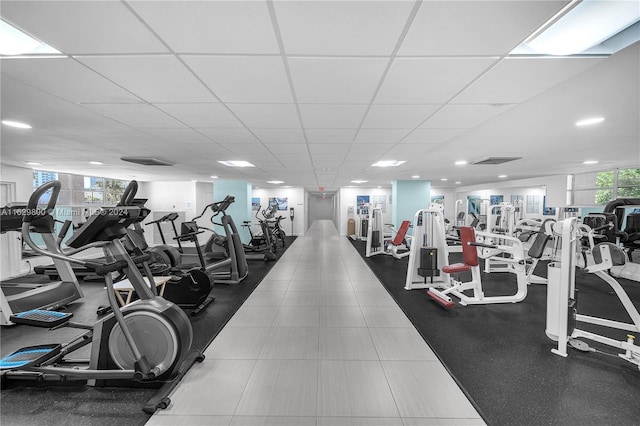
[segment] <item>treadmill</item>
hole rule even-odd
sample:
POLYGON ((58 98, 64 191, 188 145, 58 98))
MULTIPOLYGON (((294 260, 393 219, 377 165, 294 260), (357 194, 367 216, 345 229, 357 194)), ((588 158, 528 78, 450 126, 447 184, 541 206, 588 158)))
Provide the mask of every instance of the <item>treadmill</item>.
MULTIPOLYGON (((12 325, 11 316, 26 311, 34 309, 45 310, 55 310, 63 307, 74 301, 83 297, 83 293, 69 263, 55 258, 54 263, 57 273, 61 280, 48 282, 20 282, 20 278, 13 279, 9 282, 0 282, 0 326, 12 325)), ((3 233, 21 230, 23 218, 27 211, 26 204, 13 203, 1 209, 0 232, 3 233)), ((53 228, 53 218, 49 215, 33 219, 31 231, 41 235, 48 250, 55 250, 58 244, 53 228)), ((50 212, 54 209, 55 205, 48 205, 45 211, 50 212)), ((63 228, 62 234, 66 233, 68 225, 63 228)), ((53 201, 58 197, 52 197, 53 201)))

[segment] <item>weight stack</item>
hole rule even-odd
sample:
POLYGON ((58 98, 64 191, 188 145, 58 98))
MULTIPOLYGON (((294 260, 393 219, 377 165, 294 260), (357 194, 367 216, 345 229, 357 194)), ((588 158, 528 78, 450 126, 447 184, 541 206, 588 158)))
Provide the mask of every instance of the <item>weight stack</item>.
POLYGON ((420 265, 418 269, 418 275, 424 277, 430 277, 439 276, 440 272, 438 268, 437 253, 437 248, 431 247, 421 247, 420 250, 420 265))
POLYGON ((374 230, 376 231, 372 231, 371 238, 371 247, 376 249, 380 247, 380 231, 374 230))

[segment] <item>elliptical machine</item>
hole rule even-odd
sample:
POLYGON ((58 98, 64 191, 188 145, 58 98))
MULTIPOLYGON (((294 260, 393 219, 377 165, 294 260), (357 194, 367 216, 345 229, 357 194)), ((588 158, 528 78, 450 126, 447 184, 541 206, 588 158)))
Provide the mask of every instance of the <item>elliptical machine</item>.
MULTIPOLYGON (((203 354, 190 351, 193 335, 188 317, 178 306, 156 295, 155 286, 148 286, 135 263, 146 263, 148 256, 137 259, 131 258, 120 240, 126 233, 127 226, 148 214, 149 210, 140 206, 123 205, 99 210, 81 228, 77 229, 67 243, 76 252, 93 247, 101 247, 110 261, 105 263, 74 258, 57 247, 40 248, 30 237, 31 229, 52 231, 54 222, 52 215, 61 187, 60 181, 52 181, 41 186, 30 197, 22 227, 23 240, 36 252, 64 262, 71 262, 88 267, 105 277, 107 295, 112 312, 92 325, 74 323, 70 321, 72 314, 53 311, 31 310, 12 316, 12 322, 45 327, 71 327, 83 330, 81 334, 70 342, 38 345, 20 349, 0 360, 0 370, 5 378, 18 377, 45 380, 58 378, 62 380, 76 379, 87 380, 90 385, 102 386, 122 383, 117 381, 148 383, 165 383, 160 393, 153 397, 143 409, 150 414, 160 408, 166 408, 170 401, 166 396, 175 386, 180 377, 186 372, 185 366, 204 359, 203 354), (115 296, 111 272, 124 271, 141 299, 120 308, 115 296), (71 360, 68 355, 91 343, 91 358, 87 361, 71 360), (49 203, 45 209, 38 208, 38 201, 48 190, 52 191, 49 203)), ((123 199, 132 201, 133 185, 124 192, 123 199)))
POLYGON ((193 242, 195 246, 203 271, 213 283, 233 285, 240 283, 248 274, 248 266, 242 243, 236 227, 231 216, 226 213, 227 208, 235 201, 234 195, 227 195, 222 201, 209 204, 205 207, 200 215, 181 225, 181 234, 176 238, 184 242, 193 242), (204 215, 209 208, 213 213, 210 219, 212 224, 224 227, 225 236, 219 235, 212 229, 199 226, 196 221, 204 215), (211 251, 213 245, 224 247, 227 258, 218 261, 207 263, 205 257, 207 253, 211 251), (204 254, 199 242, 198 235, 204 232, 203 228, 213 233, 205 245, 204 254), (222 213, 220 223, 214 222, 215 218, 222 213))

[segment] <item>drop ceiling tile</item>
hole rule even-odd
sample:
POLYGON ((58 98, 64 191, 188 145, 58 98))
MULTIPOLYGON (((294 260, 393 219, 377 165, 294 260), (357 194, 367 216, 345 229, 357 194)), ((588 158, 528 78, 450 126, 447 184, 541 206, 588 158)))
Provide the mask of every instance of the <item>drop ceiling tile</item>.
POLYGON ((70 58, 57 58, 39 59, 35 58, 23 59, 14 58, 2 60, 2 77, 10 76, 30 86, 47 92, 74 103, 137 103, 140 99, 108 80, 70 58))
POLYGON ((432 144, 437 144, 445 142, 467 131, 467 129, 458 129, 454 128, 450 129, 432 128, 420 128, 415 130, 399 142, 402 144, 415 144, 419 143, 432 144))
POLYGON ((269 151, 261 144, 257 142, 253 143, 242 143, 235 141, 220 143, 225 147, 231 152, 242 155, 246 159, 251 162, 257 165, 255 160, 259 160, 264 157, 271 158, 269 151))
POLYGON ((369 143, 365 144, 354 144, 351 148, 349 152, 349 158, 354 159, 361 155, 364 156, 369 154, 370 155, 378 156, 394 148, 397 145, 394 143, 369 143))
POLYGON ((292 103, 293 99, 282 59, 280 56, 194 56, 186 55, 181 57, 185 62, 223 102, 250 103, 292 103))
POLYGON ((431 1, 423 2, 417 15, 411 26, 403 43, 399 50, 398 55, 421 55, 454 56, 464 55, 483 56, 505 55, 517 46, 535 30, 543 24, 565 5, 568 1, 533 1, 431 1))
POLYGON ((515 105, 478 105, 474 104, 470 105, 462 104, 458 104, 454 105, 450 104, 445 106, 420 126, 421 128, 460 129, 462 128, 467 129, 475 127, 490 119, 499 115, 512 108, 515 105))
POLYGON ((358 103, 367 104, 371 101, 388 62, 388 58, 290 58, 288 61, 298 103, 358 103))
POLYGON ((84 107, 91 110, 125 124, 133 127, 146 128, 183 128, 186 126, 152 106, 147 104, 85 104, 84 107))
POLYGON ((366 110, 366 105, 327 105, 303 104, 299 106, 303 123, 306 128, 322 128, 335 129, 337 128, 350 129, 358 128, 366 110))
POLYGON ((268 150, 280 157, 282 153, 283 154, 308 154, 308 149, 306 143, 286 143, 288 144, 280 143, 273 143, 271 144, 265 144, 268 150))
POLYGON ((389 55, 395 47, 413 5, 409 2, 295 2, 274 2, 276 14, 286 54, 349 55, 389 55))
POLYGON ((336 154, 343 157, 349 150, 351 144, 330 144, 317 143, 313 144, 309 144, 309 149, 313 158, 318 154, 336 154))
POLYGON ((215 98, 189 71, 179 60, 172 56, 155 56, 127 56, 77 57, 78 60, 148 102, 216 102, 215 98))
POLYGON ((369 144, 386 143, 396 143, 409 133, 413 129, 363 129, 365 128, 359 130, 358 134, 354 142, 358 144, 363 143, 369 144))
POLYGON ((396 58, 375 100, 375 104, 438 104, 445 103, 498 60, 494 58, 396 58))
POLYGON ((172 128, 161 128, 157 129, 149 128, 144 130, 145 133, 152 135, 160 140, 176 144, 194 144, 215 145, 215 142, 207 138, 193 129, 185 128, 178 129, 172 128))
POLYGON ((69 54, 123 53, 155 53, 168 52, 168 50, 157 38, 122 2, 106 1, 2 1, 2 18, 64 53, 69 54))
POLYGON ((300 126, 296 109, 293 104, 229 104, 228 106, 243 123, 245 125, 251 128, 292 129, 300 126))
POLYGON ((278 47, 266 2, 260 1, 130 1, 129 4, 156 33, 177 53, 240 53, 244 54, 263 53, 279 53, 278 47))
POLYGON ((438 105, 372 105, 362 126, 364 128, 392 128, 401 129, 414 128, 418 126, 438 108, 438 105))
POLYGON ((304 134, 300 128, 292 129, 271 129, 257 128, 252 131, 262 142, 270 144, 278 144, 304 143, 304 134))
POLYGON ((188 126, 196 128, 241 128, 243 126, 223 104, 217 103, 157 103, 155 106, 188 126))
POLYGON ((253 144, 262 146, 252 134, 245 128, 216 129, 210 128, 199 128, 198 131, 207 137, 227 147, 228 147, 232 144, 253 144))
POLYGON ((584 71, 588 68, 601 62, 603 58, 559 58, 550 57, 546 58, 506 58, 500 62, 486 74, 472 84, 456 97, 452 102, 457 103, 520 103, 547 90, 565 80, 584 71))
POLYGON ((308 143, 317 143, 338 144, 351 143, 355 134, 357 129, 306 129, 305 131, 308 143))

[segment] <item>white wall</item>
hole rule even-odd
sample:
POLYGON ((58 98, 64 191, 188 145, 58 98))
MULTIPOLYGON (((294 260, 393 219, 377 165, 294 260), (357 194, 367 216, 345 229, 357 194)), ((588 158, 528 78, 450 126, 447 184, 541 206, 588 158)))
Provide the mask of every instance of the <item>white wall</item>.
POLYGON ((24 168, 5 165, 0 165, 0 181, 7 182, 11 182, 15 183, 16 193, 16 199, 13 201, 22 201, 26 202, 34 191, 33 184, 34 180, 33 175, 33 170, 29 168, 24 168))
MULTIPOLYGON (((306 216, 305 193, 303 188, 254 188, 252 192, 252 197, 256 198, 260 198, 261 210, 267 208, 270 197, 288 198, 288 206, 287 211, 279 211, 275 216, 284 216, 286 219, 281 222, 282 227, 287 235, 292 235, 292 224, 289 218, 289 208, 293 207, 295 215, 293 223, 293 235, 298 236, 304 235, 306 228, 306 216)), ((252 211, 254 223, 255 223, 255 212, 252 211)), ((260 213, 258 216, 261 217, 260 213)))

